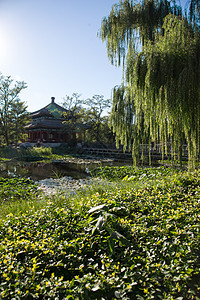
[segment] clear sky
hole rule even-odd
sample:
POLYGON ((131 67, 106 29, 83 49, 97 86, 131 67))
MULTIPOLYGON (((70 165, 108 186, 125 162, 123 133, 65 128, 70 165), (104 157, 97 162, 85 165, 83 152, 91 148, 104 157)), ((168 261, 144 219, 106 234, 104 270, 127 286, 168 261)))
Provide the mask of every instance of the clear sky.
POLYGON ((121 83, 122 74, 122 70, 112 65, 107 57, 106 45, 97 37, 97 33, 100 28, 103 17, 109 15, 112 5, 119 2, 119 0, 0 0, 0 72, 6 76, 10 75, 13 79, 27 82, 28 88, 22 91, 19 98, 27 103, 29 112, 37 110, 48 104, 54 95, 58 104, 62 102, 65 95, 71 96, 74 92, 81 94, 84 99, 90 98, 94 95, 104 95, 105 99, 111 98, 111 91, 114 86, 121 83))

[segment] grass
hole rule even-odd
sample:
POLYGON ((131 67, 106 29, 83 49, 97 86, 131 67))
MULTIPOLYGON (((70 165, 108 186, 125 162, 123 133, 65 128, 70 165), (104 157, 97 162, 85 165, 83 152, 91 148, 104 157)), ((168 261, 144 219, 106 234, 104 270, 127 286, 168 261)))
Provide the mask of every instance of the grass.
MULTIPOLYGON (((96 181, 90 186, 74 195, 62 193, 53 196, 49 199, 33 193, 33 198, 28 198, 28 207, 22 205, 21 212, 12 210, 12 203, 7 211, 8 215, 2 217, 0 228, 0 298, 5 299, 153 299, 187 300, 200 298, 200 261, 199 257, 200 245, 200 233, 199 229, 200 213, 200 174, 197 170, 193 173, 182 172, 166 168, 152 169, 137 169, 125 167, 120 169, 112 168, 101 168, 95 171, 95 176, 101 177, 102 181, 96 181)), ((16 205, 24 202, 19 199, 11 202, 16 205)), ((2 207, 9 204, 3 201, 2 207)))
POLYGON ((38 208, 42 208, 44 204, 40 200, 39 202, 40 197, 40 193, 38 191, 37 187, 33 181, 25 178, 0 178, 0 203, 1 207, 0 214, 0 219, 5 219, 8 214, 13 214, 18 215, 23 213, 29 210, 34 205, 35 209, 38 208))
POLYGON ((22 148, 2 147, 4 148, 0 148, 0 161, 15 160, 33 162, 44 161, 61 160, 67 161, 68 160, 72 158, 76 157, 76 155, 64 154, 54 153, 55 149, 54 149, 50 147, 40 147, 26 148, 22 148))
POLYGON ((44 160, 49 159, 53 157, 52 150, 52 148, 48 147, 44 147, 22 148, 18 148, 6 147, 2 147, 4 148, 0 148, 0 154, 1 160, 11 159, 27 161, 33 161, 44 160))

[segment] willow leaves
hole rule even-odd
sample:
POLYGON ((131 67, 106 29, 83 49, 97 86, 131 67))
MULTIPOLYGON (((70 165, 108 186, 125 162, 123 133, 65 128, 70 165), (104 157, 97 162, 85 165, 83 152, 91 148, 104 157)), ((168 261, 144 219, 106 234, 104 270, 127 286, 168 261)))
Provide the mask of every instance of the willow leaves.
POLYGON ((198 153, 199 144, 200 108, 199 94, 200 90, 200 49, 199 30, 197 24, 190 23, 187 18, 182 16, 180 7, 174 5, 173 8, 168 1, 145 1, 135 4, 131 1, 125 0, 114 6, 108 18, 102 21, 101 38, 107 43, 108 57, 120 65, 120 57, 124 62, 124 81, 122 85, 114 88, 113 93, 112 124, 117 138, 117 142, 121 141, 125 148, 131 145, 135 157, 138 152, 140 143, 150 143, 151 141, 162 144, 165 152, 167 142, 171 144, 171 153, 181 158, 182 145, 186 142, 188 146, 189 161, 193 166, 198 153))

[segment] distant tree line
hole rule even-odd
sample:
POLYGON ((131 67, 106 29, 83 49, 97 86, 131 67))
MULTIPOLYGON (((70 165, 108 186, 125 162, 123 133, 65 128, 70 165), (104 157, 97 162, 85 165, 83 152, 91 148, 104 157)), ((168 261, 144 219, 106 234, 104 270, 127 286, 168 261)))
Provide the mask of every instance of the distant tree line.
POLYGON ((105 144, 110 144, 114 142, 114 136, 111 128, 109 124, 109 114, 111 106, 111 102, 110 99, 104 99, 104 96, 100 95, 95 95, 90 98, 86 99, 82 99, 80 94, 74 93, 70 96, 66 95, 63 99, 62 106, 69 112, 64 113, 66 128, 67 131, 71 130, 72 131, 76 130, 76 127, 82 124, 87 125, 88 129, 86 132, 86 142, 92 144, 90 143, 105 144))
MULTIPOLYGON (((62 106, 66 109, 66 113, 62 116, 65 118, 64 125, 65 123, 65 130, 69 132, 74 132, 79 127, 86 124, 88 129, 86 132, 86 142, 91 143, 111 143, 115 140, 111 129, 109 126, 109 120, 108 111, 111 106, 110 100, 105 98, 101 95, 95 95, 91 98, 86 100, 82 99, 80 94, 74 92, 71 96, 64 96, 62 106)), ((25 102, 21 101, 19 97, 23 89, 27 88, 27 84, 23 81, 15 81, 9 76, 4 76, 0 73, 0 144, 1 146, 14 144, 15 145, 22 141, 26 140, 26 136, 24 128, 26 124, 30 121, 30 115, 28 111, 25 102)))

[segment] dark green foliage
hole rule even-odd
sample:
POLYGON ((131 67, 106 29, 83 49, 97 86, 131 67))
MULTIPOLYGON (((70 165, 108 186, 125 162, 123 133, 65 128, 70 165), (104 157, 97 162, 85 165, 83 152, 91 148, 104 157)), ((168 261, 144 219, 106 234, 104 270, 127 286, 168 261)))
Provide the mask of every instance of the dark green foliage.
POLYGON ((23 101, 20 101, 19 96, 20 92, 27 87, 26 83, 22 81, 23 82, 18 82, 18 81, 14 83, 14 80, 9 76, 4 76, 0 73, 0 129, 1 143, 8 145, 12 143, 18 143, 19 139, 21 139, 23 135, 24 130, 24 126, 25 126, 29 119, 29 115, 27 111, 27 107, 23 101))
POLYGON ((32 148, 24 146, 22 146, 19 148, 6 147, 0 148, 0 157, 6 158, 10 158, 15 160, 26 161, 35 161, 48 159, 53 157, 52 154, 52 148, 48 147, 38 147, 40 148, 34 147, 32 148))
POLYGON ((90 142, 103 143, 112 143, 113 137, 112 138, 112 133, 109 127, 109 123, 108 118, 107 116, 103 116, 103 113, 107 115, 111 105, 111 103, 110 99, 104 99, 104 95, 95 95, 91 98, 87 99, 84 103, 87 107, 87 108, 85 112, 85 116, 87 121, 87 125, 89 125, 89 129, 87 133, 86 138, 87 142, 92 143, 90 142))
POLYGON ((158 168, 145 168, 143 169, 130 166, 125 166, 121 167, 115 166, 117 167, 111 167, 107 166, 105 167, 101 167, 91 170, 91 174, 96 177, 98 176, 105 179, 113 181, 120 180, 127 180, 131 181, 135 180, 136 181, 140 180, 145 181, 149 180, 162 179, 162 177, 168 175, 169 173, 172 174, 176 174, 178 171, 174 169, 170 168, 166 168, 162 167, 158 168))
MULTIPOLYGON (((149 174, 149 180, 144 180, 142 188, 135 188, 135 183, 124 188, 119 188, 101 195, 97 193, 86 199, 80 198, 79 209, 75 210, 67 199, 63 209, 52 202, 45 208, 36 212, 29 211, 18 218, 10 214, 0 227, 0 293, 2 299, 127 299, 199 299, 200 262, 199 258, 200 242, 199 225, 200 205, 200 182, 199 171, 192 174, 172 172, 166 169, 151 170, 138 170, 139 182, 149 174)), ((131 174, 128 170, 122 170, 121 177, 131 174)))
POLYGON ((32 180, 27 179, 13 178, 0 178, 0 203, 5 202, 9 202, 21 200, 29 200, 34 194, 37 195, 38 193, 37 191, 37 187, 32 180))
MULTIPOLYGON (((110 99, 104 99, 104 95, 95 95, 85 100, 84 99, 80 99, 81 95, 77 93, 73 93, 71 97, 66 95, 64 99, 63 105, 67 110, 63 116, 67 119, 63 122, 66 126, 65 130, 72 133, 79 132, 85 129, 84 142, 87 143, 110 144, 114 141, 114 137, 109 125, 108 115, 108 110, 111 105, 110 99)), ((75 146, 74 144, 70 146, 75 146)))
POLYGON ((34 148, 30 148, 22 149, 18 150, 18 159, 24 161, 35 161, 44 160, 52 158, 52 148, 50 147, 38 147, 40 148, 35 147, 34 148))

